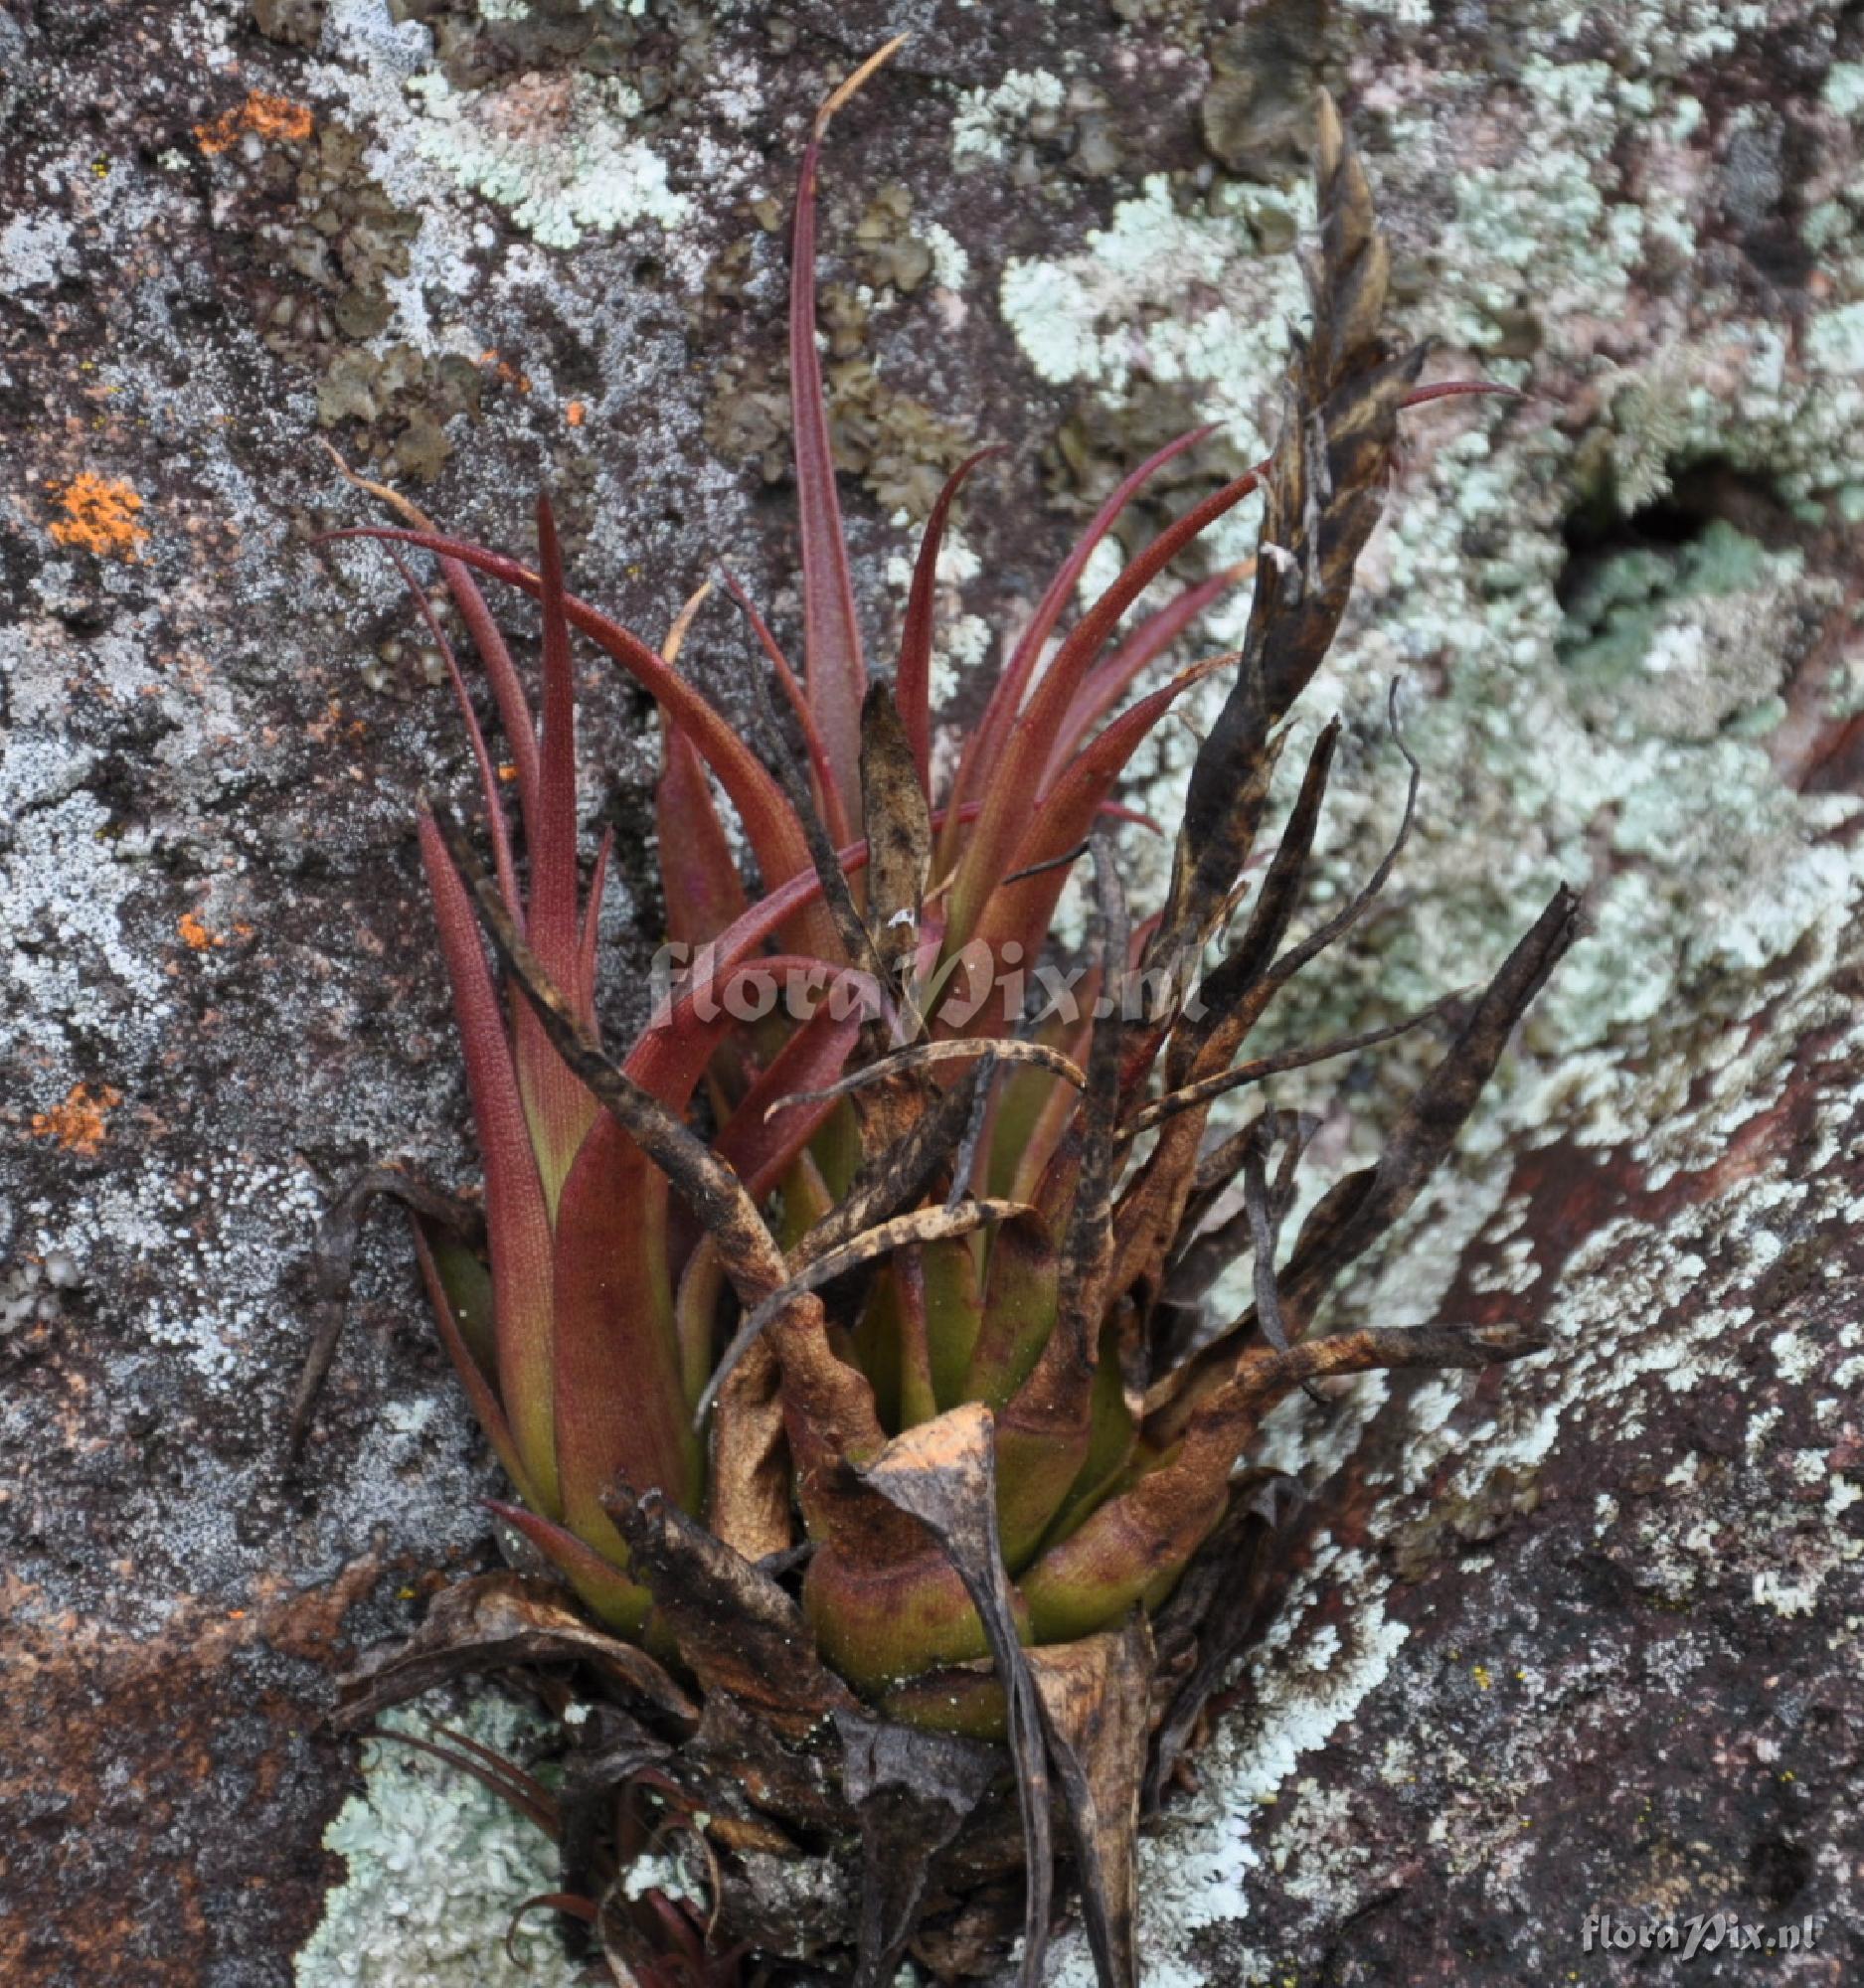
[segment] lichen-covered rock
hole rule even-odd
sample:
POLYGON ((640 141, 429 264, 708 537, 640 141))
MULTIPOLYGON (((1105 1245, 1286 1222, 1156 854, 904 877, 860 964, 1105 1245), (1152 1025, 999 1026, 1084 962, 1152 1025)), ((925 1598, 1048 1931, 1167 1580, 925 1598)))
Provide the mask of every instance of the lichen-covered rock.
MULTIPOLYGON (((793 628, 791 509, 763 472, 782 452, 783 205, 790 161, 825 81, 903 25, 922 32, 841 124, 825 185, 823 281, 843 297, 839 419, 859 590, 877 633, 905 601, 898 518, 955 449, 1009 442, 946 544, 944 669, 961 683, 987 629, 1037 594, 1071 522, 1176 420, 1225 424, 1174 500, 1272 438, 1274 369, 1298 295, 1297 100, 1309 75, 1339 90, 1397 238, 1410 328, 1539 398, 1423 414, 1344 641, 1298 723, 1348 718, 1325 848, 1336 889, 1368 868, 1403 793, 1378 718, 1394 670, 1427 783, 1402 909, 1323 996, 1336 1021, 1376 1022, 1482 971, 1557 875, 1588 887, 1596 927, 1525 1034, 1504 1098, 1336 1316, 1548 1319, 1556 1350, 1480 1385, 1364 1383, 1326 1411, 1297 1404, 1266 1461, 1306 1464, 1317 1493, 1280 1615, 1148 1853, 1151 1983, 1627 1980, 1638 1956, 1584 1951, 1586 1916, 1818 1925, 1809 1949, 1697 1955, 1690 1978, 1835 1982, 1856 1973, 1860 1580, 1859 789, 1863 788, 1864 23, 1818 0, 1257 8, 1229 31, 1177 0, 868 9, 457 0, 70 0, 0 21, 6 625, 0 641, 0 1503, 9 1687, 0 1697, 0 1974, 36 1984, 376 1981, 440 1885, 486 1896, 485 1929, 539 1882, 517 1838, 401 1759, 369 1784, 316 1723, 344 1655, 407 1628, 435 1577, 486 1561, 485 1466, 391 1229, 374 1245, 303 1471, 280 1469, 276 1439, 310 1317, 305 1252, 316 1212, 368 1161, 464 1179, 463 1102, 413 856, 411 797, 464 775, 443 693, 380 557, 309 540, 360 513, 318 437, 478 537, 523 547, 530 486, 552 483, 581 588, 653 633, 722 554, 793 628)), ((603 931, 623 949, 649 933, 646 712, 591 668, 585 781, 623 836, 603 931)), ((1327 1106, 1316 1151, 1341 1168, 1373 1145, 1392 1096, 1371 1071, 1282 1095, 1327 1106)), ((441 1988, 518 1978, 473 1934, 420 1977, 441 1988)), ((1190 746, 1164 733, 1143 778, 1168 810, 1190 746)), ((717 682, 740 638, 702 620, 686 660, 717 682)))

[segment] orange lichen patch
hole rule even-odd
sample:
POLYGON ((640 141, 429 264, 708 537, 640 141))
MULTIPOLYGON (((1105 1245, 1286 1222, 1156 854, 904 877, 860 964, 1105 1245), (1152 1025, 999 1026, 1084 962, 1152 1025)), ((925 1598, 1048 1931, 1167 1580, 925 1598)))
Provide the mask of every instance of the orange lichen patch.
POLYGON ((300 140, 309 136, 313 128, 313 118, 309 108, 278 96, 254 91, 250 94, 245 107, 248 127, 263 137, 284 140, 300 140))
POLYGON ((178 932, 190 949, 198 951, 225 945, 224 936, 213 932, 205 925, 193 911, 182 913, 177 922, 178 932))
POLYGON ((529 378, 501 356, 497 348, 491 348, 482 353, 478 362, 481 368, 489 369, 494 379, 504 385, 513 386, 522 394, 529 394, 533 388, 529 378))
POLYGON ((80 473, 60 494, 59 500, 66 515, 48 527, 54 542, 104 556, 135 560, 138 546, 148 538, 148 532, 134 521, 143 503, 129 483, 87 471, 80 473))
POLYGON ((211 156, 226 150, 245 132, 251 131, 263 138, 278 140, 300 140, 310 137, 314 123, 310 109, 281 96, 253 89, 242 104, 234 106, 209 123, 196 126, 194 133, 202 151, 211 156))
POLYGON ((111 1085, 99 1085, 94 1091, 83 1081, 73 1086, 63 1101, 48 1112, 34 1114, 31 1127, 34 1135, 56 1137, 62 1149, 88 1157, 97 1154, 106 1136, 108 1112, 121 1102, 121 1093, 111 1085))
POLYGON ((579 400, 569 402, 566 411, 566 417, 568 424, 574 427, 582 425, 586 417, 587 411, 585 403, 579 400))

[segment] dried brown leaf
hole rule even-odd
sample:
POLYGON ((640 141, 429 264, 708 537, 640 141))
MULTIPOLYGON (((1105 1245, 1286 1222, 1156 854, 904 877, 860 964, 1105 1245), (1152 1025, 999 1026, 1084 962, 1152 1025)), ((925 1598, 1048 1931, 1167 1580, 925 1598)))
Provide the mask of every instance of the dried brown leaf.
POLYGON ((943 1547, 980 1617, 1006 1693, 1008 1741, 1016 1772, 1024 1832, 1027 1878, 1024 1953, 1018 1980, 1023 1988, 1039 1983, 1047 1945, 1053 1879, 1048 1767, 1035 1687, 1017 1631, 1011 1591, 998 1541, 993 1417, 981 1404, 967 1404, 901 1433, 859 1475, 864 1483, 928 1527, 943 1547))
POLYGON ((518 1665, 573 1662, 591 1667, 621 1700, 641 1704, 655 1717, 687 1732, 698 1724, 700 1710, 644 1650, 593 1629, 555 1586, 515 1574, 500 1574, 459 1582, 437 1593, 421 1628, 386 1659, 341 1681, 335 1724, 353 1729, 387 1709, 460 1675, 518 1665))
POLYGON ((866 1160, 843 1199, 801 1239, 791 1258, 802 1265, 840 1246, 920 1198, 950 1161, 971 1117, 980 1066, 967 1071, 882 1152, 866 1160))
POLYGON ((843 1711, 834 1716, 842 1743, 842 1790, 860 1816, 863 1845, 862 1916, 854 1988, 890 1988, 918 1922, 932 1861, 955 1837, 1002 1769, 998 1749, 976 1741, 880 1721, 859 1712, 843 1711))
POLYGON ((1167 913, 1161 924, 1157 956, 1170 958, 1208 929, 1253 844, 1269 788, 1264 771, 1270 734, 1310 679, 1329 648, 1351 591, 1355 563, 1382 510, 1396 441, 1398 413, 1423 361, 1422 348, 1395 359, 1380 334, 1390 258, 1375 223, 1366 176, 1329 103, 1322 99, 1316 161, 1320 255, 1309 281, 1313 328, 1292 350, 1284 390, 1282 423, 1268 475, 1253 601, 1240 677, 1193 764, 1167 913))
POLYGON ((653 1489, 640 1494, 616 1484, 600 1500, 628 1545, 630 1574, 653 1594, 658 1617, 671 1633, 683 1660, 707 1693, 727 1691, 787 1738, 801 1739, 833 1711, 854 1708, 853 1694, 816 1656, 813 1639, 793 1598, 778 1584, 653 1489))
POLYGON ((1143 1615, 1135 1611, 1122 1630, 1030 1651, 1029 1657, 1055 1771, 1076 1846, 1085 1920, 1101 1988, 1138 1988, 1138 1961, 1135 1943, 1135 1843, 1147 1746, 1149 1703, 1154 1663, 1152 1639, 1143 1615))
POLYGON ((719 1392, 714 1407, 707 1498, 707 1521, 718 1538, 753 1563, 789 1550, 795 1538, 790 1505, 790 1471, 783 1416, 778 1363, 767 1341, 762 1341, 740 1362, 719 1392))
POLYGON ((1484 990, 1454 1042, 1404 1110, 1378 1162, 1351 1203, 1317 1233, 1310 1216, 1283 1278, 1283 1304, 1294 1331, 1303 1330, 1322 1294, 1342 1269, 1400 1218, 1448 1151, 1493 1071, 1511 1033, 1581 929, 1580 899, 1563 884, 1484 990))

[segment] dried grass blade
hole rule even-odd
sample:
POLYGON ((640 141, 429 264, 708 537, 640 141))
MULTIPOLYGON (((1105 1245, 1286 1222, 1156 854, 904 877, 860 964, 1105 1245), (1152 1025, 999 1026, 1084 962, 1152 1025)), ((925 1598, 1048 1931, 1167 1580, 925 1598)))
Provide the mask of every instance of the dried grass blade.
POLYGON ((1133 1139, 1188 1110, 1202 1108, 1226 1093, 1287 1072, 1352 1054, 1402 1036, 1440 1016, 1447 1007, 1466 998, 1467 989, 1458 989, 1401 1020, 1347 1036, 1290 1049, 1235 1067, 1147 1102, 1120 1127, 1120 1140, 1133 1139))
POLYGON ((1010 1220, 1031 1212, 1024 1204, 986 1199, 967 1202, 954 1209, 926 1208, 895 1216, 834 1248, 812 1257, 751 1310, 721 1358, 697 1406, 696 1420, 703 1421, 718 1391, 742 1357, 775 1318, 798 1298, 841 1275, 906 1246, 966 1235, 991 1223, 1010 1220))
POLYGON ((999 1062, 1034 1065, 1064 1079, 1078 1089, 1086 1088, 1088 1077, 1078 1065, 1059 1050, 1038 1042, 1004 1038, 964 1038, 913 1045, 818 1090, 797 1092, 777 1098, 766 1107, 766 1116, 786 1108, 823 1103, 848 1094, 870 1083, 942 1062, 989 1058, 999 1062))

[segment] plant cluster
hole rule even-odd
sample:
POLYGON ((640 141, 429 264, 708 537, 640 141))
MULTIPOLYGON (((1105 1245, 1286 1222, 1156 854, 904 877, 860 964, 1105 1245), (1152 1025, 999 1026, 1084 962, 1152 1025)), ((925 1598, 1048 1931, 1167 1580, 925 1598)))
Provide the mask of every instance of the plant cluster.
MULTIPOLYGON (((1020 1924, 1026 1982, 1041 1968, 1056 1846, 1072 1860, 1102 1983, 1133 1983, 1132 1846, 1258 1609, 1283 1487, 1240 1466, 1265 1415, 1291 1390, 1371 1367, 1483 1365, 1534 1349, 1529 1332, 1421 1325, 1316 1333, 1323 1298, 1440 1164, 1525 1008, 1576 931, 1576 901, 1562 888, 1484 989, 1373 1033, 1248 1056, 1270 1004, 1364 915, 1399 859, 1413 815, 1361 891, 1293 938, 1340 727, 1319 732, 1271 857, 1258 857, 1284 719, 1332 643, 1391 475, 1402 409, 1441 394, 1383 332, 1388 260, 1362 168, 1322 100, 1311 327, 1293 343, 1276 451, 1174 522, 1064 631, 1087 563, 1132 496, 1203 431, 1164 446, 1114 490, 1061 567, 939 782, 930 695, 940 536, 982 449, 951 474, 927 524, 891 673, 870 674, 841 523, 815 333, 815 181, 823 129, 867 69, 825 105, 803 158, 794 221, 789 362, 805 626, 800 672, 730 578, 754 653, 742 730, 679 667, 704 591, 658 650, 568 590, 550 504, 540 500, 535 565, 439 535, 423 519, 366 534, 435 558, 490 687, 516 813, 456 656, 427 608, 478 765, 481 838, 424 801, 419 837, 462 1040, 485 1181, 483 1223, 403 1182, 439 1333, 517 1496, 499 1514, 599 1625, 512 1575, 450 1592, 413 1648, 356 1688, 358 1718, 462 1663, 580 1664, 603 1682, 602 1711, 549 1816, 565 1848, 567 1900, 612 1891, 644 1773, 706 1842, 728 1939, 768 1951, 849 1949, 858 1982, 886 1983, 909 1950, 942 1979, 983 1971, 1020 1924), (581 879, 572 640, 587 638, 654 697, 664 730, 656 818, 668 936, 687 961, 631 1049, 612 1054, 597 1027, 597 914, 609 845, 581 879), (1447 1043, 1373 1163, 1333 1183, 1286 1238, 1312 1119, 1269 1106, 1220 1133, 1220 1098, 1428 1022, 1447 1043), (1231 686, 1192 770, 1165 903, 1135 917, 1119 883, 1117 781, 1133 750, 1191 685, 1222 672, 1231 686), (1264 506, 1244 646, 1126 697, 1234 575, 1187 586, 1115 641, 1123 616, 1215 521, 1256 491, 1264 506), (1004 962, 1040 960, 1075 865, 1091 866, 1095 929, 1077 999, 1036 1015, 991 998, 1004 962), (862 1872, 853 1925, 760 1905, 760 1870, 812 1854, 862 1872), (542 609, 538 708, 478 582, 519 588, 542 609), (1255 1300, 1236 1317, 1207 1315, 1219 1274, 1248 1258, 1255 1300), (735 863, 719 796, 735 809, 757 882, 735 863)), ((638 1924, 595 1912, 616 1963, 652 1979, 638 1924)), ((362 1205, 353 1198, 333 1230, 333 1289, 362 1205)))

